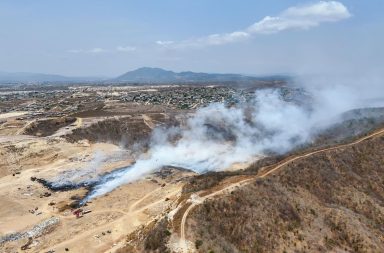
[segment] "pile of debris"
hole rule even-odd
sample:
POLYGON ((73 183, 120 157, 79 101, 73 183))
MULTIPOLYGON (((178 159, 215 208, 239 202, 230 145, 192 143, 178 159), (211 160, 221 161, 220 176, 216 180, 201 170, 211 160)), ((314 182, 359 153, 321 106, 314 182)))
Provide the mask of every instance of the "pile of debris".
POLYGON ((52 228, 59 223, 60 219, 57 217, 53 217, 48 219, 47 219, 36 225, 31 229, 27 231, 14 233, 10 234, 0 237, 0 244, 11 241, 14 241, 19 240, 25 238, 34 238, 38 237, 42 235, 46 232, 48 231, 48 229, 52 228))
POLYGON ((39 211, 38 207, 36 207, 33 209, 28 210, 29 213, 37 215, 41 215, 42 213, 43 212, 39 211))

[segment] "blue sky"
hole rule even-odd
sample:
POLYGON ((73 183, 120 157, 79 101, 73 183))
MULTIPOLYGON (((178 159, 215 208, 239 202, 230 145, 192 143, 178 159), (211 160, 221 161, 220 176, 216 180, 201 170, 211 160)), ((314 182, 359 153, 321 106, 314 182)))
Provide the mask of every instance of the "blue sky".
POLYGON ((0 5, 0 70, 13 72, 18 71, 52 73, 77 76, 82 75, 92 75, 113 76, 141 66, 154 66, 179 71, 186 70, 210 72, 231 72, 252 74, 293 73, 352 72, 359 70, 382 72, 384 55, 382 47, 384 43, 384 0, 309 1, 279 0, 238 1, 232 0, 155 0, 128 1, 74 0, 59 1, 55 0, 1 0, 0 5), (310 11, 309 7, 324 4, 334 6, 331 13, 302 13, 310 11), (272 17, 273 21, 264 19, 268 16, 272 17))

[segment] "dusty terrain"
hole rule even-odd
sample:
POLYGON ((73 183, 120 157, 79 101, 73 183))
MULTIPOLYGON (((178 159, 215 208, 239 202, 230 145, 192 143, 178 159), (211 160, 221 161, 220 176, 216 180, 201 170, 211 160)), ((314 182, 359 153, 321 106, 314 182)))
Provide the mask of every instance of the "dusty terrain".
MULTIPOLYGON (((107 159, 99 164, 101 171, 108 171, 128 165, 132 162, 129 153, 112 144, 90 144, 86 141, 74 143, 68 143, 65 139, 58 137, 47 139, 25 136, 5 139, 0 144, 3 163, 1 167, 0 190, 0 217, 0 238, 13 233, 28 231, 37 224, 39 224, 52 217, 58 218, 59 222, 45 231, 34 239, 27 252, 45 252, 51 249, 61 253, 67 248, 74 252, 103 252, 115 247, 127 233, 153 220, 175 201, 181 191, 182 183, 173 182, 189 174, 185 172, 173 171, 172 176, 163 179, 159 176, 153 175, 134 183, 126 185, 107 195, 94 200, 83 209, 92 211, 78 219, 73 215, 69 206, 72 201, 77 195, 81 196, 85 193, 82 189, 64 192, 51 192, 35 181, 31 181, 31 177, 48 178, 53 178, 59 173, 67 170, 78 169, 88 166, 94 155, 102 154, 107 159)), ((2 243, 1 248, 3 252, 17 252, 29 239, 26 237, 19 240, 2 243)))
MULTIPOLYGON (((79 209, 78 200, 84 197, 88 190, 84 187, 66 191, 54 191, 44 187, 39 180, 55 181, 68 179, 73 173, 79 173, 84 177, 106 173, 132 164, 138 154, 145 152, 152 130, 158 126, 167 127, 179 125, 197 108, 213 102, 232 102, 234 89, 226 87, 172 87, 168 86, 146 87, 66 87, 27 86, 18 91, 8 87, 1 97, 0 132, 0 252, 113 252, 127 245, 127 236, 157 223, 166 213, 175 208, 186 180, 195 174, 188 171, 171 168, 145 177, 138 181, 122 186, 110 193, 89 202, 81 208, 86 213, 78 219, 73 212, 79 209)), ((245 100, 251 96, 252 89, 237 96, 245 100)), ((237 170, 249 164, 236 164, 229 169, 237 170)))
MULTIPOLYGON (((125 185, 106 195, 93 200, 81 208, 88 213, 77 219, 72 212, 78 208, 73 203, 87 192, 84 188, 67 191, 50 191, 34 179, 41 178, 48 180, 55 179, 68 172, 94 169, 95 173, 103 173, 130 165, 138 151, 142 152, 153 128, 162 124, 172 124, 175 112, 171 107, 165 112, 161 106, 128 105, 106 100, 103 104, 90 102, 81 109, 61 115, 53 115, 49 113, 16 111, 0 114, 0 204, 0 252, 98 252, 113 252, 123 245, 127 235, 161 216, 163 212, 172 207, 180 194, 185 178, 194 175, 190 172, 173 169, 148 176, 136 182, 125 185)), ((20 105, 31 104, 29 99, 20 105)), ((58 105, 52 109, 57 110, 58 105)))
MULTIPOLYGON (((282 156, 256 157, 248 162, 234 164, 225 171, 199 175, 181 168, 167 167, 132 183, 126 184, 81 206, 79 202, 90 189, 84 186, 70 190, 56 191, 44 187, 39 180, 56 181, 69 180, 73 174, 86 178, 103 174, 132 165, 140 154, 146 153, 153 129, 159 126, 166 128, 183 125, 196 108, 218 101, 230 104, 234 102, 233 90, 227 87, 84 87, 80 86, 42 92, 8 92, 1 106, 0 123, 0 252, 250 252, 380 252, 384 251, 383 224, 383 129, 384 113, 374 120, 366 117, 347 117, 345 122, 319 136, 316 141, 282 156), (83 209, 83 215, 76 218, 75 211, 83 209)), ((245 101, 251 96, 250 90, 242 90, 238 98, 245 101)))

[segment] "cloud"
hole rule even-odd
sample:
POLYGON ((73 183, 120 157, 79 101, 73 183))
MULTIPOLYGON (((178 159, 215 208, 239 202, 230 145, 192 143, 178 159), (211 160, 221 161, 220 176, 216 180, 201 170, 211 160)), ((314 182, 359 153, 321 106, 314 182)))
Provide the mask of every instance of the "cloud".
POLYGON ((97 48, 87 49, 89 50, 79 49, 71 49, 66 51, 66 52, 71 53, 77 54, 82 53, 86 53, 97 54, 101 53, 108 52, 108 50, 102 48, 96 47, 97 48))
POLYGON ((309 5, 305 5, 300 7, 293 7, 289 8, 285 11, 284 11, 282 16, 288 17, 299 18, 309 18, 313 20, 317 20, 321 22, 333 22, 341 20, 350 17, 351 15, 346 7, 342 3, 335 1, 321 1, 316 4, 309 5))
POLYGON ((156 44, 163 46, 166 46, 171 45, 175 42, 173 41, 164 41, 158 40, 160 41, 156 41, 156 44))
POLYGON ((268 16, 248 28, 247 31, 252 34, 261 33, 275 33, 286 30, 295 29, 303 30, 318 26, 322 23, 329 22, 336 22, 351 17, 351 15, 346 7, 342 3, 333 1, 329 2, 321 1, 315 4, 288 8, 280 15, 276 17, 272 17, 268 16))
POLYGON ((89 49, 72 49, 65 51, 68 53, 78 54, 82 53, 89 54, 96 54, 112 52, 131 52, 136 51, 136 47, 128 46, 118 46, 114 49, 106 49, 98 47, 93 48, 89 49))
POLYGON ((214 34, 210 35, 205 38, 202 38, 195 41, 195 43, 191 42, 191 46, 193 44, 197 46, 201 44, 204 45, 204 44, 211 45, 220 45, 244 40, 250 37, 250 33, 249 33, 242 31, 237 31, 235 32, 223 34, 214 34))
POLYGON ((97 48, 93 48, 87 51, 89 53, 93 53, 95 54, 107 52, 107 50, 104 50, 106 49, 95 47, 97 48))
POLYGON ((124 46, 126 47, 122 46, 118 46, 116 49, 117 51, 122 52, 131 52, 136 51, 136 48, 131 46, 124 46))
POLYGON ((277 16, 267 16, 245 29, 229 33, 219 34, 214 34, 204 37, 177 42, 169 41, 157 41, 156 43, 161 46, 171 48, 180 48, 201 47, 219 45, 243 41, 257 34, 269 34, 276 33, 288 30, 306 30, 318 26, 323 23, 337 22, 351 17, 349 10, 342 3, 335 1, 319 1, 319 2, 312 4, 290 7, 277 16))

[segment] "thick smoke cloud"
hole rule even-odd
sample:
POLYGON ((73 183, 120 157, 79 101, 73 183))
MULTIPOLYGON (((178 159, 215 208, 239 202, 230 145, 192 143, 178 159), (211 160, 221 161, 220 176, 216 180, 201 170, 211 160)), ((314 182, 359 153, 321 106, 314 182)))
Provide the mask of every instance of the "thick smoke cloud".
POLYGON ((94 190, 87 199, 103 195, 124 184, 140 179, 145 175, 160 169, 165 166, 173 166, 185 168, 200 173, 223 170, 235 163, 246 162, 265 155, 271 152, 278 153, 284 153, 301 144, 310 142, 313 136, 323 129, 339 121, 339 117, 342 113, 359 107, 361 99, 350 88, 343 86, 334 86, 320 87, 312 84, 311 89, 317 92, 315 97, 304 96, 291 99, 283 99, 280 90, 263 90, 256 92, 254 101, 230 107, 220 104, 214 104, 199 110, 186 122, 185 126, 166 129, 158 128, 154 132, 149 153, 144 155, 131 167, 119 172, 119 176, 96 186, 94 190))

